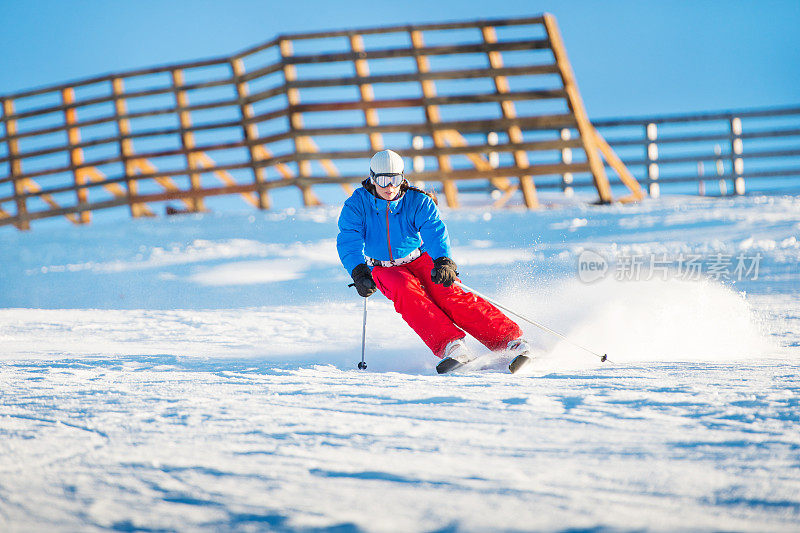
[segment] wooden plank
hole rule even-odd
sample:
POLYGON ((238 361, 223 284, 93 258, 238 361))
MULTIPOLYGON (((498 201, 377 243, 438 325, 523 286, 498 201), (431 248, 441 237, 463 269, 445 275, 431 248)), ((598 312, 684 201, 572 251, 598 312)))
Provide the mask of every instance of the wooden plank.
MULTIPOLYGON (((366 107, 363 107, 365 122, 368 126, 377 126, 379 123, 378 112, 373 103, 374 99, 374 91, 372 85, 367 83, 361 83, 359 87, 361 102, 366 107)), ((349 36, 350 45, 353 52, 355 69, 357 76, 361 78, 369 78, 369 69, 367 59, 360 59, 365 52, 363 36, 354 34, 349 36)), ((370 148, 375 152, 385 149, 381 133, 369 133, 370 148)))
MULTIPOLYGON (((421 172, 414 175, 424 180, 437 181, 444 179, 484 179, 499 177, 519 175, 522 171, 518 166, 494 168, 490 171, 474 169, 463 169, 455 170, 445 175, 439 171, 421 172)), ((357 183, 363 180, 363 174, 333 177, 325 175, 281 180, 271 180, 262 186, 268 189, 286 187, 290 186, 295 187, 307 184, 328 184, 357 183)), ((591 169, 587 163, 559 164, 536 165, 524 171, 533 175, 559 175, 565 172, 587 172, 591 169)), ((157 171, 135 175, 134 180, 138 181, 170 176, 184 175, 186 170, 164 171, 157 171)), ((247 164, 217 165, 213 170, 222 171, 247 168, 247 164)), ((66 187, 58 187, 49 189, 41 193, 55 193, 67 191, 74 191, 74 184, 66 187)), ((107 179, 102 183, 95 186, 125 183, 126 177, 122 176, 118 178, 107 179)), ((243 185, 237 185, 235 189, 231 189, 231 195, 245 190, 250 191, 256 190, 254 185, 248 189, 243 185)), ((168 193, 173 195, 185 192, 173 187, 168 193)), ((0 198, 0 203, 9 200, 13 200, 13 196, 8 198, 0 198)), ((144 196, 139 195, 136 200, 141 203, 144 196)), ((189 198, 192 194, 182 194, 182 198, 189 198)), ((41 196, 41 194, 26 194, 26 196, 41 196)), ((543 183, 540 188, 549 185, 543 183)), ((560 186, 556 183, 553 187, 560 186)))
POLYGON ((17 228, 21 230, 30 230, 30 225, 27 207, 26 200, 23 196, 25 192, 23 182, 19 177, 22 173, 22 164, 19 155, 19 143, 14 137, 17 132, 17 121, 11 117, 14 113, 14 104, 12 99, 8 98, 3 98, 3 113, 6 132, 9 138, 6 142, 7 143, 9 170, 10 176, 13 182, 14 200, 16 205, 17 211, 16 217, 17 221, 17 228))
POLYGON ((593 177, 601 202, 609 204, 612 200, 610 187, 604 166, 598 152, 592 125, 589 120, 580 95, 573 71, 566 52, 555 18, 549 14, 544 14, 544 23, 550 42, 554 57, 559 68, 561 78, 566 91, 569 108, 574 114, 581 140, 583 141, 587 159, 591 168, 593 177))
MULTIPOLYGON (((80 186, 86 183, 85 172, 82 166, 84 159, 82 150, 78 148, 69 148, 70 165, 74 168, 73 173, 73 180, 76 186, 77 204, 84 204, 88 203, 88 189, 80 186)), ((75 101, 74 88, 66 88, 62 90, 62 100, 67 108, 64 112, 65 123, 67 127, 67 136, 69 145, 73 146, 80 143, 80 131, 75 125, 77 121, 77 109, 68 106, 75 101)), ((91 211, 82 211, 78 216, 78 222, 82 224, 90 223, 91 211)))
MULTIPOLYGON (((195 147, 195 143, 194 136, 191 130, 192 126, 190 112, 182 110, 178 112, 179 121, 181 128, 181 144, 185 152, 185 157, 187 168, 189 172, 190 189, 197 190, 202 188, 201 176, 197 171, 198 168, 193 151, 195 147)), ((189 105, 187 92, 183 89, 185 80, 183 70, 176 69, 171 72, 176 104, 179 108, 184 108, 189 105)), ((189 207, 190 211, 195 212, 205 211, 205 206, 202 197, 194 197, 189 207)))
MULTIPOLYGON (((322 167, 329 176, 337 177, 341 175, 336 166, 330 158, 318 158, 322 167)), ((295 154, 305 156, 309 155, 314 152, 319 152, 319 148, 316 144, 313 139, 309 137, 306 140, 307 146, 310 151, 309 153, 295 154)), ((341 186, 347 195, 352 194, 353 188, 350 184, 342 183, 341 186)))
MULTIPOLYGON (((294 53, 291 40, 282 39, 279 44, 281 56, 283 60, 284 64, 283 70, 286 83, 289 84, 297 79, 296 67, 286 63, 286 59, 294 53)), ((302 186, 301 187, 303 201, 305 206, 320 205, 321 203, 308 185, 302 186)), ((303 131, 303 121, 301 113, 290 113, 289 117, 290 127, 291 131, 295 133, 303 131)), ((293 139, 295 147, 295 152, 300 153, 307 151, 307 145, 306 136, 295 135, 293 139)), ((300 93, 298 89, 294 88, 286 91, 287 102, 290 106, 300 104, 300 93)), ((309 161, 298 161, 298 177, 304 177, 311 175, 311 166, 309 161)))
POLYGON ((643 199, 645 195, 643 190, 638 182, 611 147, 593 126, 593 130, 595 137, 595 142, 608 163, 615 171, 624 185, 631 191, 631 197, 634 201, 643 199))
POLYGON ((294 40, 307 39, 317 39, 346 36, 354 31, 362 35, 403 32, 414 30, 425 31, 471 28, 485 25, 502 26, 534 25, 543 23, 543 16, 528 17, 504 19, 486 19, 462 22, 433 23, 410 25, 400 25, 365 28, 360 28, 353 30, 339 30, 319 32, 309 32, 288 34, 284 37, 294 40))
POLYGON ((519 188, 519 185, 514 185, 509 188, 494 202, 491 207, 498 208, 504 207, 513 196, 519 188))
MULTIPOLYGON (((247 124, 281 118, 292 112, 304 113, 356 109, 407 107, 421 107, 428 103, 432 105, 454 105, 500 101, 502 95, 492 94, 471 94, 467 95, 439 96, 431 99, 415 98, 380 100, 302 104, 286 109, 280 109, 257 115, 252 114, 243 121, 247 124)), ((259 93, 251 94, 245 92, 243 97, 206 103, 126 113, 118 118, 125 119, 145 118, 177 113, 184 111, 190 112, 228 107, 249 105, 262 99, 269 98, 283 92, 269 91, 270 96, 259 97, 259 93)), ((518 100, 530 100, 564 98, 567 94, 561 89, 512 92, 507 95, 507 99, 518 100)), ((17 139, 67 131, 69 129, 65 124, 36 129, 31 129, 16 135, 17 139)), ((116 122, 116 115, 109 116, 75 122, 73 126, 79 128, 116 122)), ((234 125, 228 122, 220 124, 220 127, 230 127, 234 125)), ((0 142, 7 142, 8 136, 2 136, 0 142)), ((237 84, 237 94, 239 84, 246 86, 240 78, 237 84)))
MULTIPOLYGON (((206 110, 239 105, 241 99, 236 99, 205 103, 181 107, 162 108, 136 112, 128 113, 119 117, 123 119, 128 119, 152 117, 171 114, 183 111, 193 111, 206 110)), ((16 138, 22 138, 42 135, 61 132, 68 129, 66 125, 57 125, 44 128, 36 129, 31 129, 21 133, 17 134, 16 138)), ((117 117, 113 115, 93 119, 76 122, 73 127, 82 128, 95 125, 114 123, 117 117)), ((278 110, 277 112, 269 113, 258 117, 259 119, 266 120, 270 118, 279 118, 285 114, 287 110, 278 110)), ((4 142, 6 138, 0 136, 0 142, 4 142)))
MULTIPOLYGON (((445 139, 441 131, 430 128, 431 124, 441 122, 441 117, 437 106, 425 105, 426 118, 429 128, 428 132, 431 136, 436 147, 445 147, 445 139)), ((451 209, 459 206, 457 185, 449 180, 442 180, 442 185, 447 204, 451 209)), ((420 84, 424 98, 430 98, 436 96, 434 80, 422 80, 420 75, 420 84)), ((423 74, 430 72, 430 65, 427 57, 423 55, 416 55, 415 60, 418 73, 423 74)), ((425 47, 422 31, 415 30, 410 32, 411 41, 413 48, 418 49, 425 47)), ((444 173, 451 172, 452 166, 449 157, 445 155, 438 155, 437 160, 439 170, 444 173)))
MULTIPOLYGON (((557 140, 543 141, 536 141, 520 144, 500 144, 491 146, 479 145, 470 145, 460 136, 447 139, 450 146, 439 148, 433 147, 407 152, 408 156, 421 155, 425 156, 450 155, 465 155, 474 161, 477 169, 492 169, 484 155, 491 151, 501 151, 512 152, 516 150, 560 150, 564 148, 578 148, 582 146, 580 139, 566 141, 557 140)), ((274 166, 284 179, 292 179, 294 174, 286 163, 295 161, 300 158, 311 160, 320 160, 324 168, 325 160, 340 159, 367 159, 373 154, 370 150, 341 151, 331 152, 307 152, 299 155, 292 153, 276 157, 263 146, 255 146, 259 154, 257 165, 262 168, 274 166)), ((84 166, 85 171, 93 183, 105 182, 105 175, 91 166, 84 166)), ((137 154, 138 158, 145 159, 162 156, 183 154, 183 151, 164 151, 137 154)), ((212 168, 212 172, 246 168, 252 166, 248 161, 238 164, 221 166, 217 165, 212 168)), ((116 184, 112 183, 104 187, 116 195, 126 193, 116 184)), ((35 177, 39 172, 20 174, 21 179, 35 177)), ((503 178, 495 178, 494 181, 500 181, 498 187, 502 189, 507 181, 503 178)), ((120 161, 119 157, 109 161, 101 160, 92 163, 99 164, 120 161)), ((73 168, 68 166, 61 169, 50 169, 54 171, 69 171, 73 168)), ((178 170, 171 175, 182 175, 186 171, 178 170)), ((334 167, 329 170, 331 175, 338 175, 334 167)), ((74 190, 74 186, 58 191, 74 190)), ((159 174, 166 174, 162 172, 147 177, 152 178, 159 174)), ((447 130, 443 130, 444 134, 452 133, 447 130)), ((209 149, 221 148, 213 146, 209 149)), ((48 174, 48 170, 40 173, 48 174)), ((241 142, 235 144, 241 147, 241 142)), ((771 155, 765 152, 765 156, 771 155)))
MULTIPOLYGON (((231 175, 227 171, 212 170, 213 175, 223 182, 226 186, 233 187, 239 185, 231 175)), ((197 161, 200 166, 207 169, 216 167, 216 163, 209 156, 203 152, 197 152, 196 155, 197 161)), ((257 208, 261 208, 258 194, 241 193, 246 202, 257 208)))
MULTIPOLYGON (((86 169, 86 175, 92 182, 101 184, 102 187, 107 190, 116 198, 127 197, 126 190, 117 183, 106 183, 106 176, 96 168, 90 168, 92 167, 86 169)), ((141 208, 145 216, 154 216, 154 214, 147 205, 141 204, 141 208)))
MULTIPOLYGON (((468 145, 464 137, 454 130, 443 130, 449 146, 441 148, 431 147, 407 153, 411 155, 434 156, 441 154, 452 155, 466 155, 479 168, 491 168, 485 156, 488 152, 497 152, 519 150, 535 151, 546 150, 560 150, 566 148, 579 148, 583 146, 579 139, 572 139, 568 141, 555 140, 530 142, 519 144, 500 144, 490 147, 483 145, 468 145)), ((259 152, 258 161, 265 164, 259 164, 257 169, 280 164, 279 172, 287 179, 295 176, 284 164, 301 159, 322 160, 323 167, 326 160, 371 158, 372 152, 365 150, 358 151, 310 152, 299 154, 292 153, 276 157, 259 145, 254 145, 254 150, 259 152)), ((123 160, 118 156, 86 162, 80 166, 69 165, 44 169, 33 172, 22 172, 21 178, 34 178, 45 175, 64 172, 72 172, 83 169, 90 172, 96 166, 120 162, 123 160)), ((196 152, 210 152, 245 147, 249 146, 242 141, 213 145, 196 146, 196 152)), ((137 153, 138 158, 149 159, 187 154, 183 148, 137 153)), ((763 152, 764 156, 774 155, 779 156, 780 152, 763 152)), ((11 178, 0 178, 0 184, 11 182, 11 178)), ((748 157, 753 157, 753 153, 748 153, 748 157)))
POLYGON ((205 67, 225 64, 229 60, 226 58, 216 58, 149 68, 140 69, 117 73, 106 74, 62 84, 27 90, 7 95, 8 98, 19 98, 36 96, 48 93, 57 93, 63 89, 71 87, 75 88, 88 85, 111 82, 115 79, 120 79, 137 77, 168 72, 176 68, 185 69, 189 69, 205 67))
MULTIPOLYGON (((436 147, 432 155, 449 154, 464 154, 473 164, 478 170, 491 170, 493 167, 487 158, 482 154, 471 151, 466 151, 462 150, 469 146, 466 139, 456 130, 442 130, 442 134, 447 142, 452 148, 442 148, 436 147)), ((489 180, 493 186, 505 191, 511 187, 510 181, 506 178, 493 178, 489 180)), ((420 155, 419 151, 413 155, 420 155)), ((474 150, 476 147, 469 147, 474 150)))
MULTIPOLYGON (((62 208, 54 199, 51 195, 46 193, 38 194, 42 192, 41 188, 35 181, 28 179, 20 180, 24 191, 28 193, 33 193, 48 205, 50 206, 52 210, 58 211, 62 208)), ((72 213, 69 213, 63 216, 75 224, 80 224, 80 220, 72 213)))
POLYGON ((373 75, 365 79, 354 76, 350 76, 335 78, 320 78, 300 80, 287 83, 287 88, 292 89, 351 86, 356 86, 362 83, 376 84, 381 83, 409 83, 425 81, 485 78, 490 78, 496 75, 511 76, 526 76, 548 74, 559 74, 559 68, 555 63, 538 65, 515 67, 504 67, 500 69, 485 68, 431 71, 426 73, 404 73, 373 75))
MULTIPOLYGON (((134 168, 146 174, 152 179, 166 190, 172 192, 181 190, 175 182, 168 176, 162 175, 154 165, 145 159, 138 158, 131 161, 134 168)), ((183 200, 188 210, 192 210, 194 207, 193 199, 199 198, 198 195, 185 197, 183 200)), ((185 174, 185 171, 180 171, 180 175, 185 174)), ((189 189, 192 190, 200 190, 198 189, 189 189)))
MULTIPOLYGON (((70 164, 59 167, 51 167, 33 172, 25 172, 22 176, 28 178, 34 178, 40 176, 65 172, 72 172, 83 169, 90 170, 96 166, 121 162, 121 158, 117 155, 111 157, 89 161, 77 166, 70 164)), ((185 155, 187 152, 182 148, 167 150, 161 150, 153 152, 143 152, 137 155, 142 158, 149 159, 178 155, 185 155)), ((195 147, 197 151, 207 151, 224 150, 245 147, 246 145, 242 141, 231 143, 225 143, 217 145, 204 145, 195 147)), ((0 184, 11 179, 0 179, 0 184)))
MULTIPOLYGON (((518 144, 514 143, 491 145, 469 145, 464 137, 454 130, 441 130, 449 145, 444 147, 432 147, 417 149, 409 149, 404 152, 408 157, 423 156, 456 155, 464 155, 470 158, 476 168, 488 170, 493 168, 485 155, 492 152, 512 152, 520 150, 539 151, 555 151, 567 148, 582 148, 582 142, 578 139, 563 140, 533 141, 518 144)), ((295 161, 300 159, 319 160, 332 159, 339 160, 343 159, 348 160, 368 158, 372 155, 371 150, 349 150, 345 151, 311 152, 300 154, 291 153, 263 160, 270 165, 295 161)))
POLYGON ((238 59, 242 59, 248 55, 252 55, 267 49, 277 46, 279 38, 274 38, 273 40, 242 50, 232 56, 230 60, 238 59))
MULTIPOLYGON (((281 72, 283 67, 282 62, 279 62, 272 64, 243 73, 241 81, 246 82, 275 73, 281 72)), ((232 57, 230 61, 243 60, 243 56, 237 56, 232 57)))
POLYGON ((303 113, 314 112, 323 112, 347 110, 417 107, 428 105, 456 105, 498 102, 506 100, 532 100, 566 98, 566 92, 562 89, 553 89, 549 90, 523 91, 510 92, 505 95, 493 94, 473 94, 442 96, 438 96, 431 98, 410 98, 357 101, 323 102, 318 103, 302 104, 292 107, 290 111, 303 113))
POLYGON ((527 39, 526 40, 508 41, 489 43, 474 43, 428 46, 405 48, 388 48, 357 52, 341 52, 306 55, 295 55, 284 58, 284 63, 290 65, 347 62, 355 61, 359 59, 369 60, 417 57, 421 55, 428 56, 490 53, 496 51, 524 51, 550 48, 547 40, 527 39))
POLYGON ((495 119, 452 121, 442 121, 435 123, 419 123, 385 124, 374 126, 353 126, 326 128, 306 128, 301 132, 295 132, 291 131, 287 134, 281 134, 265 138, 272 142, 288 137, 300 136, 367 134, 372 132, 389 133, 429 134, 433 131, 450 130, 456 130, 463 134, 467 132, 481 132, 503 130, 517 123, 523 130, 559 130, 565 127, 576 127, 575 116, 571 113, 567 114, 545 115, 529 117, 519 117, 515 119, 495 119))
POLYGON ((259 134, 257 125, 253 123, 246 123, 245 121, 252 118, 254 114, 252 105, 244 103, 249 95, 249 89, 246 82, 242 79, 245 74, 245 67, 242 59, 234 59, 231 63, 233 73, 236 86, 237 94, 240 100, 240 111, 243 121, 242 126, 243 136, 247 144, 254 181, 257 186, 257 193, 258 209, 271 209, 271 200, 267 191, 259 186, 267 181, 266 169, 255 164, 259 160, 260 154, 257 149, 257 145, 252 143, 258 142, 259 134))
MULTIPOLYGON (((256 184, 248 183, 228 187, 208 188, 199 191, 179 190, 141 195, 136 199, 141 203, 191 198, 196 195, 204 197, 252 192, 256 190, 256 184)), ((94 210, 100 210, 129 204, 127 197, 120 197, 83 206, 70 206, 51 211, 28 213, 28 219, 32 220, 57 216, 63 216, 69 213, 74 213, 89 209, 94 210)), ((589 172, 588 164, 583 163, 570 165, 565 170, 564 165, 538 165, 529 170, 536 172, 548 173, 555 175, 563 171, 580 172, 589 172)), ((350 182, 355 183, 361 181, 362 175, 333 178, 324 176, 303 178, 309 182, 334 183, 350 182)), ((486 177, 486 173, 476 170, 461 170, 452 172, 451 179, 475 179, 481 177, 486 177)), ((495 169, 489 174, 494 176, 515 175, 527 170, 513 167, 495 169)), ((271 189, 292 186, 296 186, 293 180, 273 180, 263 186, 271 189)), ((18 224, 20 220, 17 216, 4 220, 0 220, 0 225, 12 224, 18 224)), ((438 174, 433 172, 422 174, 423 179, 435 180, 438 174)), ((800 175, 800 169, 792 169, 793 175, 800 175)), ((589 184, 575 183, 576 187, 586 186, 589 184)), ((109 182, 122 181, 122 177, 118 180, 109 180, 109 182)), ((539 187, 544 188, 549 185, 545 184, 539 187)), ((556 183, 551 187, 558 187, 556 183)), ((697 180, 696 176, 691 179, 697 180)))
MULTIPOLYGON (((271 165, 271 163, 262 163, 261 161, 269 160, 273 158, 273 153, 263 145, 257 145, 255 148, 258 154, 260 162, 256 164, 263 168, 271 165)), ((281 175, 282 179, 293 179, 295 175, 287 165, 283 163, 279 163, 275 165, 276 169, 281 175)))
MULTIPOLYGON (((37 108, 16 114, 13 118, 18 119, 26 118, 51 113, 61 113, 66 110, 66 106, 61 105, 37 108)), ((149 89, 129 92, 126 95, 128 99, 162 95, 173 92, 173 87, 165 87, 161 88, 149 89)), ((229 85, 234 81, 228 78, 216 80, 189 84, 184 87, 185 91, 211 88, 229 85)), ((93 106, 106 103, 112 103, 116 98, 112 95, 110 96, 103 96, 77 101, 73 104, 73 107, 93 106)))
POLYGON ((142 208, 140 203, 133 201, 137 194, 137 182, 134 178, 136 172, 136 168, 134 162, 134 154, 129 119, 120 118, 127 113, 127 109, 124 92, 124 83, 121 77, 112 79, 112 91, 115 97, 114 101, 118 134, 118 145, 124 169, 128 203, 131 214, 134 217, 144 216, 145 212, 142 208))
MULTIPOLYGON (((293 160, 295 156, 291 154, 285 156, 275 157, 264 147, 259 146, 257 150, 264 151, 258 165, 265 167, 274 166, 287 181, 293 179, 293 172, 281 161, 293 160)), ((345 159, 353 159, 349 156, 355 153, 358 158, 369 156, 370 152, 358 151, 360 152, 329 152, 319 155, 311 153, 304 154, 304 157, 312 158, 325 157, 323 158, 339 157, 345 159)), ((151 174, 146 173, 134 174, 133 178, 137 181, 144 179, 153 179, 160 176, 178 176, 185 175, 186 170, 175 170, 173 171, 155 171, 151 174)), ((226 171, 249 168, 250 162, 243 162, 234 164, 218 165, 212 170, 226 171)), ((497 145, 485 149, 512 151, 516 149, 533 149, 532 142, 524 145, 497 145)), ((479 150, 486 147, 465 147, 461 148, 445 147, 440 151, 466 153, 464 152, 479 150)), ((126 179, 124 176, 119 178, 107 179, 102 183, 109 186, 119 183, 125 183, 126 179)), ((547 149, 557 149, 562 146, 561 141, 538 141, 542 143, 548 143, 547 149)), ((54 189, 49 192, 59 192, 74 190, 74 185, 61 189, 54 189)), ((440 150, 436 148, 429 148, 419 151, 426 154, 432 150, 440 150)), ((276 186, 270 182, 263 186, 268 189, 276 186)), ((339 183, 343 181, 337 180, 335 181, 326 181, 323 183, 339 183)), ((430 155, 434 155, 432 151, 430 155)))
MULTIPOLYGON (((127 192, 121 185, 125 183, 126 178, 124 176, 117 178, 109 179, 96 169, 87 169, 86 174, 90 181, 80 187, 87 188, 101 187, 111 192, 116 197, 128 197, 127 192)), ((32 187, 25 187, 32 192, 24 192, 24 197, 40 197, 46 194, 55 194, 67 192, 75 192, 77 187, 73 184, 63 186, 51 187, 44 189, 40 189, 37 184, 32 187)), ((145 179, 149 179, 158 177, 158 173, 151 175, 135 175, 134 180, 145 179)), ((14 199, 14 195, 0 198, 0 203, 14 199)), ((153 214, 146 206, 142 206, 143 211, 147 211, 149 217, 153 214)), ((23 182, 32 182, 32 180, 22 179, 23 182)), ((173 174, 183 173, 185 171, 177 171, 173 174)))
MULTIPOLYGON (((522 191, 525 204, 528 208, 539 208, 539 203, 534 182, 530 175, 520 175, 519 184, 522 191)), ((508 119, 516 119, 517 115, 514 103, 510 100, 502 100, 500 104, 502 116, 508 119)), ((498 75, 493 78, 497 94, 506 94, 511 91, 507 77, 498 75)), ((517 124, 513 124, 506 130, 510 142, 520 143, 524 141, 521 128, 517 124)), ((503 69, 503 60, 499 51, 488 51, 488 57, 490 65, 493 69, 503 69)), ((522 168, 526 168, 530 166, 527 152, 519 150, 513 153, 516 166, 522 168)), ((487 26, 481 29, 483 38, 488 43, 494 43, 498 40, 494 27, 487 26)))
MULTIPOLYGON (((443 173, 439 169, 415 173, 415 178, 425 181, 439 181, 448 180, 459 181, 481 179, 488 179, 494 177, 514 176, 526 173, 533 175, 548 175, 557 176, 563 172, 582 173, 591 171, 588 163, 579 163, 565 164, 559 163, 535 165, 525 169, 513 166, 495 168, 490 171, 485 171, 472 168, 456 169, 448 173, 443 173)), ((298 177, 294 181, 301 183, 305 182, 314 183, 325 183, 332 184, 346 182, 358 182, 364 178, 360 174, 336 177, 320 176, 298 177)), ((548 187, 553 188, 561 187, 557 181, 549 184, 542 184, 540 188, 548 187)), ((268 183, 269 187, 282 186, 280 180, 268 183)))
MULTIPOLYGON (((556 129, 575 126, 575 117, 570 113, 529 117, 521 117, 513 121, 502 119, 442 122, 438 124, 419 123, 415 124, 395 124, 372 126, 362 126, 327 128, 307 128, 302 132, 293 130, 260 138, 256 143, 266 144, 300 136, 355 134, 377 132, 381 133, 402 132, 425 134, 429 133, 430 129, 455 129, 462 132, 473 131, 489 131, 507 128, 509 124, 516 122, 524 129, 556 129)), ((181 128, 166 128, 103 138, 78 143, 75 148, 86 148, 136 139, 181 134, 181 128)), ((241 120, 192 126, 191 131, 196 132, 222 128, 241 127, 241 120)), ((19 157, 26 158, 59 153, 68 149, 70 145, 64 144, 57 147, 22 153, 19 157)), ((9 158, 0 158, 0 162, 6 162, 9 158)), ((128 123, 125 119, 119 120, 128 123)))

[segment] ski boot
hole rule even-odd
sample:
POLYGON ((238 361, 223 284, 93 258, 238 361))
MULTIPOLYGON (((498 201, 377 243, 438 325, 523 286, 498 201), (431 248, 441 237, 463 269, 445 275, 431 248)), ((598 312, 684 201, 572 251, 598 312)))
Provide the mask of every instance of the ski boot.
POLYGON ((441 361, 437 366, 436 369, 439 374, 447 373, 460 367, 474 360, 476 357, 470 353, 465 344, 463 339, 457 339, 449 342, 444 351, 444 355, 441 361))
POLYGON ((509 342, 507 346, 507 351, 513 358, 509 366, 510 373, 516 373, 523 368, 532 362, 531 348, 525 339, 519 338, 509 342))

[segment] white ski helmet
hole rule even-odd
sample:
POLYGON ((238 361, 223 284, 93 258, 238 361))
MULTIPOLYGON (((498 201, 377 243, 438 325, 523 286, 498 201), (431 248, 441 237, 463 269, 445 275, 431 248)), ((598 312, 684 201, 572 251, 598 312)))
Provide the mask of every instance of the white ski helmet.
POLYGON ((394 151, 386 149, 378 152, 374 154, 370 161, 370 175, 371 177, 377 174, 404 174, 404 163, 402 157, 394 151))

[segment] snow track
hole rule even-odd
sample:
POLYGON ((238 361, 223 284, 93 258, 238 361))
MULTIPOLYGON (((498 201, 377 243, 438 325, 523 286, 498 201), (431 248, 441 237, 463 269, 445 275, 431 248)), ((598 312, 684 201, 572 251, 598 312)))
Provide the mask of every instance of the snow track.
POLYGON ((190 216, 74 228, 54 225, 28 233, 0 232, 0 514, 1 531, 445 531, 680 530, 795 531, 800 520, 800 299, 800 243, 800 201, 796 198, 751 197, 731 200, 673 199, 614 207, 565 206, 536 212, 475 209, 444 212, 464 282, 589 347, 609 354, 610 365, 524 325, 538 356, 528 375, 508 375, 503 357, 491 355, 455 375, 435 376, 435 359, 380 294, 369 300, 366 373, 354 369, 360 357, 362 307, 334 253, 336 209, 325 208, 279 213, 190 216), (614 280, 613 263, 633 254, 667 256, 761 254, 759 276, 735 281, 664 279, 614 280), (613 262, 606 279, 588 284, 577 281, 576 263, 586 249, 613 262))
POLYGON ((557 373, 538 378, 485 373, 441 377, 339 370, 329 366, 284 370, 259 360, 210 360, 165 357, 113 358, 5 363, 2 368, 4 404, 0 449, 5 525, 65 529, 213 530, 264 527, 285 530, 324 527, 375 531, 432 530, 449 527, 461 530, 558 530, 566 527, 672 530, 690 524, 699 529, 793 530, 800 515, 800 481, 797 476, 800 364, 750 363, 614 365, 593 372, 557 373))

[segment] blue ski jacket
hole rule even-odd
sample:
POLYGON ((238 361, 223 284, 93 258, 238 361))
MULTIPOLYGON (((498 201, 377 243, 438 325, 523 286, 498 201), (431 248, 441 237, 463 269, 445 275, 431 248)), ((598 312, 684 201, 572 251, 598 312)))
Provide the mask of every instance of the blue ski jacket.
POLYGON ((427 251, 433 259, 450 255, 450 246, 448 232, 439 215, 438 208, 432 199, 422 191, 410 187, 397 199, 390 201, 379 198, 366 189, 369 180, 365 180, 362 184, 345 202, 338 221, 337 251, 344 267, 349 274, 358 264, 365 263, 365 256, 377 260, 395 260, 407 256, 417 248, 427 251))

